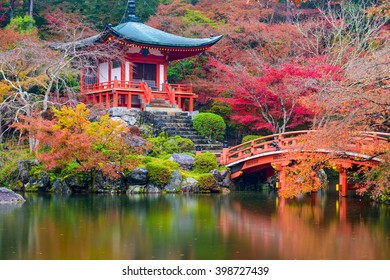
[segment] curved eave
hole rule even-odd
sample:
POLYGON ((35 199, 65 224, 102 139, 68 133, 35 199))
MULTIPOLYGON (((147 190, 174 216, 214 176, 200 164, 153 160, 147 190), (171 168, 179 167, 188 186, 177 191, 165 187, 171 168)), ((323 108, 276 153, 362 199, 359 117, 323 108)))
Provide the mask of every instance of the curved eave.
POLYGON ((191 49, 204 47, 205 48, 209 47, 213 45, 219 41, 224 35, 208 38, 190 38, 179 36, 172 34, 159 30, 138 22, 127 22, 114 27, 107 26, 105 30, 106 30, 114 36, 119 38, 129 43, 141 44, 141 45, 153 47, 161 47, 179 49, 191 49))

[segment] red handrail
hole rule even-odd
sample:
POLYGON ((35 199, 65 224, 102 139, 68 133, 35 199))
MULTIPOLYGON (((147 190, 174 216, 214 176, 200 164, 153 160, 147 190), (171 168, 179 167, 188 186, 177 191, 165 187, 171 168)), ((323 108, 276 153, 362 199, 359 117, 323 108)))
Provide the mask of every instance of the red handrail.
MULTIPOLYGON (((298 145, 299 136, 314 132, 314 131, 307 130, 305 131, 296 131, 279 134, 276 134, 258 138, 230 148, 225 148, 220 163, 226 165, 255 155, 268 153, 269 152, 274 152, 278 150, 282 150, 291 149, 298 145)), ((383 143, 387 143, 390 137, 390 133, 372 132, 361 132, 345 146, 343 148, 348 150, 350 152, 363 152, 371 147, 369 145, 376 145, 381 142, 383 143)))
POLYGON ((168 92, 167 93, 168 98, 170 102, 172 105, 176 105, 175 98, 175 91, 170 84, 165 83, 164 86, 164 91, 168 92))
POLYGON ((142 80, 139 84, 141 90, 143 90, 144 95, 143 97, 145 105, 146 106, 148 106, 150 103, 152 99, 152 91, 150 87, 148 87, 147 83, 143 81, 142 80))

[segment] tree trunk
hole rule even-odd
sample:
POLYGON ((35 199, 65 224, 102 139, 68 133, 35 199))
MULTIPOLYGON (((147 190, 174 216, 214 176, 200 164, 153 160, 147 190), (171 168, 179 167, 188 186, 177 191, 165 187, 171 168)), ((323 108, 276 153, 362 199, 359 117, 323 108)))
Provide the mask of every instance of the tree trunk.
POLYGON ((15 4, 15 0, 10 0, 10 19, 14 18, 14 12, 15 4))
POLYGON ((292 16, 291 6, 289 0, 286 0, 286 23, 291 23, 292 21, 291 14, 292 16))
POLYGON ((30 0, 29 9, 29 16, 33 18, 33 12, 34 0, 30 0))

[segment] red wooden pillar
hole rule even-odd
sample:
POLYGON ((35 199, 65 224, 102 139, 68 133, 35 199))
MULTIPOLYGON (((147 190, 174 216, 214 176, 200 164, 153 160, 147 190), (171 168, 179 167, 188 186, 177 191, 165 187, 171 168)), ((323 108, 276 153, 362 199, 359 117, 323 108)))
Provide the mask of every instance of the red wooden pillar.
POLYGON ((110 95, 107 91, 106 96, 106 108, 110 108, 110 95))
POLYGON ((339 173, 339 195, 343 197, 346 197, 348 194, 348 182, 347 169, 343 167, 339 173))
POLYGON ((186 103, 184 99, 181 105, 182 111, 186 111, 186 103))
POLYGON ((193 98, 191 96, 189 99, 189 112, 193 112, 194 104, 193 98))
POLYGON ((127 100, 127 109, 131 109, 132 95, 131 93, 128 93, 127 100))
POLYGON ((103 93, 99 94, 99 104, 103 104, 103 94, 101 94, 103 93))
POLYGON ((117 91, 114 91, 113 94, 113 107, 118 107, 118 95, 117 91))
POLYGON ((286 168, 282 165, 280 165, 279 183, 278 188, 281 189, 282 189, 285 183, 286 174, 285 169, 286 168))
POLYGON ((97 103, 96 96, 95 94, 92 94, 92 100, 95 105, 97 103))
POLYGON ((178 97, 177 101, 178 99, 177 103, 177 107, 180 108, 181 108, 181 96, 178 96, 178 97))
POLYGON ((82 69, 81 71, 81 75, 80 80, 81 78, 80 83, 80 92, 83 93, 84 93, 84 71, 86 70, 82 69))

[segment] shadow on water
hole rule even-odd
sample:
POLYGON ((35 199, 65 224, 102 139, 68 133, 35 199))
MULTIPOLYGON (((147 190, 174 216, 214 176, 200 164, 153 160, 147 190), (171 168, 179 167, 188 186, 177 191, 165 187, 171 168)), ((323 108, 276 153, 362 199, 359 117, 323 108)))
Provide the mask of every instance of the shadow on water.
POLYGON ((25 194, 26 202, 20 207, 9 209, 0 207, 0 259, 213 259, 390 259, 390 210, 389 206, 374 204, 368 201, 355 198, 341 199, 334 191, 322 192, 293 200, 279 199, 274 191, 265 191, 255 192, 239 192, 226 195, 186 195, 176 194, 154 195, 72 195, 67 197, 43 194, 25 194))

